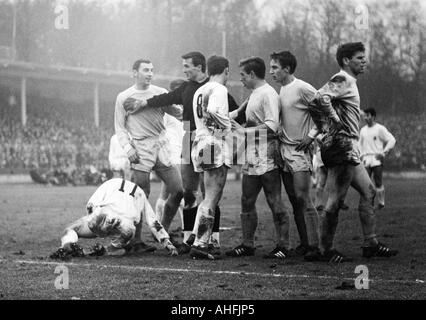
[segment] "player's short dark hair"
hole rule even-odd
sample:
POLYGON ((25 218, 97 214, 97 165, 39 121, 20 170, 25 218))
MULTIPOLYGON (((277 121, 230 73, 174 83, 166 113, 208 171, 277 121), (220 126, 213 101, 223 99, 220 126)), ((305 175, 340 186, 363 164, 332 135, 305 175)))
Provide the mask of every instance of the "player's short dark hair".
POLYGON ((138 71, 140 66, 140 64, 145 63, 147 64, 152 63, 150 60, 146 59, 139 59, 135 61, 133 65, 132 70, 138 71))
POLYGON ((289 73, 292 74, 295 72, 297 65, 297 60, 295 56, 289 51, 283 51, 279 52, 274 52, 270 55, 270 59, 278 61, 282 69, 283 68, 289 67, 289 73))
POLYGON ((185 81, 184 79, 175 79, 171 81, 169 85, 170 90, 173 91, 181 86, 185 81))
POLYGON ((374 117, 376 117, 376 110, 373 108, 372 107, 364 109, 364 113, 368 114, 367 113, 374 117))
POLYGON ((244 71, 248 74, 249 74, 253 71, 256 76, 257 77, 261 79, 265 79, 266 69, 265 63, 263 59, 259 57, 250 57, 245 59, 244 59, 239 62, 239 67, 242 67, 244 71))
POLYGON ((363 43, 361 42, 352 42, 350 43, 346 43, 339 46, 336 53, 336 59, 340 67, 343 67, 343 59, 346 58, 350 59, 358 52, 365 52, 365 47, 363 43))
POLYGON ((222 74, 225 69, 229 67, 229 62, 227 58, 220 56, 214 55, 210 57, 209 58, 207 62, 207 68, 209 76, 218 75, 222 74))
POLYGON ((201 71, 204 72, 206 71, 206 59, 204 55, 202 53, 194 51, 195 52, 190 52, 181 56, 182 59, 192 59, 192 62, 195 67, 201 65, 201 71))

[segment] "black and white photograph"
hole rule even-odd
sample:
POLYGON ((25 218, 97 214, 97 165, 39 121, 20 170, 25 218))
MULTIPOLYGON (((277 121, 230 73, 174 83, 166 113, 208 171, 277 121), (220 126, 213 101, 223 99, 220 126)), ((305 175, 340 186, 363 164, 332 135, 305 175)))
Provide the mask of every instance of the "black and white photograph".
POLYGON ((223 318, 253 319, 283 309, 289 301, 336 300, 426 300, 426 0, 0 0, 0 302, 16 300, 136 300, 156 309, 158 319, 223 318))

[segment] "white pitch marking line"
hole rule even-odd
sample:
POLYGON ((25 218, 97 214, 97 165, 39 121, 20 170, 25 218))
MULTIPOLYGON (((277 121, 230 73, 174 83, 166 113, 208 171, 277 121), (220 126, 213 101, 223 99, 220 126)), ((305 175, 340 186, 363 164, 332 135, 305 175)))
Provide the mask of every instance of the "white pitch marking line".
MULTIPOLYGON (((166 272, 212 274, 248 276, 270 277, 277 278, 294 278, 317 279, 340 280, 346 280, 351 281, 356 280, 353 278, 342 278, 334 276, 317 276, 298 274, 267 273, 236 271, 203 270, 199 269, 190 269, 172 268, 158 267, 134 266, 116 265, 94 264, 85 263, 59 262, 38 261, 32 260, 8 260, 0 259, 0 262, 13 262, 22 264, 43 265, 63 265, 68 266, 91 267, 122 269, 134 271, 166 272)), ((424 284, 425 280, 409 280, 387 279, 369 279, 370 282, 396 283, 405 284, 424 284)))

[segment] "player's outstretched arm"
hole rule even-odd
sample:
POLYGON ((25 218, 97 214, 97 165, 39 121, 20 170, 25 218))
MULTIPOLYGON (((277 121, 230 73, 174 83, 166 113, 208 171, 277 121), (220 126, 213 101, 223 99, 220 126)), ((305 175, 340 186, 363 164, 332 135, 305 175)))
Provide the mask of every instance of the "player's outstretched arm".
POLYGON ((157 219, 157 217, 151 206, 146 198, 141 199, 144 203, 142 213, 145 217, 145 220, 151 231, 151 232, 157 240, 163 247, 169 251, 170 255, 174 256, 178 255, 176 247, 171 243, 169 235, 162 225, 157 219))
POLYGON ((248 102, 249 98, 247 98, 238 108, 238 109, 231 111, 229 114, 230 119, 236 120, 242 113, 244 113, 247 107, 248 102))
POLYGON ((180 105, 173 105, 163 108, 164 112, 170 115, 179 120, 181 120, 183 116, 183 107, 180 105))
POLYGON ((130 97, 124 101, 123 106, 124 110, 128 113, 132 114, 136 113, 145 107, 146 107, 147 103, 145 99, 138 99, 140 100, 130 97))
POLYGON ((51 254, 49 257, 53 259, 66 260, 70 259, 72 256, 77 257, 82 257, 85 255, 82 248, 77 244, 79 238, 79 234, 80 230, 84 230, 84 220, 85 219, 81 218, 70 225, 65 229, 62 237, 61 238, 61 245, 59 249, 51 254))
POLYGON ((123 104, 125 111, 130 113, 135 114, 142 111, 144 107, 160 108, 170 106, 174 104, 182 104, 182 94, 185 87, 185 83, 173 91, 157 95, 147 100, 137 100, 131 97, 126 99, 123 104))
POLYGON ((89 229, 88 225, 88 221, 90 221, 91 217, 85 216, 75 221, 65 228, 63 235, 61 239, 61 247, 65 247, 70 244, 77 243, 79 238, 88 238, 86 239, 96 238, 96 235, 89 229))

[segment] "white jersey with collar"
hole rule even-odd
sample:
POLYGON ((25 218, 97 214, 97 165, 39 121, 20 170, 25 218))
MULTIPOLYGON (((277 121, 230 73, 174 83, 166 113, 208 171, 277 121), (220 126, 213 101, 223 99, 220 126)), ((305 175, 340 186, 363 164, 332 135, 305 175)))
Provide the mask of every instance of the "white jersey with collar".
MULTIPOLYGON (((366 124, 360 131, 360 141, 359 145, 361 153, 361 155, 371 155, 382 154, 384 151, 384 146, 389 142, 395 141, 394 136, 388 131, 386 127, 378 123, 376 123, 370 127, 366 124)), ((389 147, 392 148, 395 143, 389 147)))

